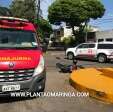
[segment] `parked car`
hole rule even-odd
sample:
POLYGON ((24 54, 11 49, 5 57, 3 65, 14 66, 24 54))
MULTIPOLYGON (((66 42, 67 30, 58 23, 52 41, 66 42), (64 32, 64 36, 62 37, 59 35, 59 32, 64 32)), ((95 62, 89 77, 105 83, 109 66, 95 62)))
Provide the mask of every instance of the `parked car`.
POLYGON ((90 59, 96 59, 99 61, 97 62, 103 63, 107 61, 108 60, 112 60, 113 58, 113 42, 101 42, 97 43, 84 43, 80 44, 77 46, 73 48, 68 48, 66 51, 66 55, 68 59, 73 59, 74 57, 76 58, 87 59, 85 58, 90 59))

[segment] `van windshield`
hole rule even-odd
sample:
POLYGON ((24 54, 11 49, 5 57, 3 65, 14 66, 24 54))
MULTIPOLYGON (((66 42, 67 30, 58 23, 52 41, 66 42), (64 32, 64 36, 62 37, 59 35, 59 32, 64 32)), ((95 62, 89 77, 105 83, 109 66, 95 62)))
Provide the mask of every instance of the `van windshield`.
POLYGON ((36 34, 34 32, 28 31, 18 30, 14 30, 0 29, 0 49, 36 49, 38 45, 37 46, 36 38, 36 34))

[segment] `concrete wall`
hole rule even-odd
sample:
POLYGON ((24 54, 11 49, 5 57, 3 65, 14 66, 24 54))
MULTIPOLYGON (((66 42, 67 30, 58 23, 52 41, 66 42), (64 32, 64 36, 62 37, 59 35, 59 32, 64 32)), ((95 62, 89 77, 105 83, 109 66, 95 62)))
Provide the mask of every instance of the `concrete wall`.
POLYGON ((103 39, 105 41, 109 40, 109 39, 113 41, 113 30, 109 30, 111 31, 102 31, 96 32, 96 41, 97 41, 101 39, 103 39))
POLYGON ((67 37, 72 36, 72 28, 66 28, 66 25, 64 28, 64 37, 67 37))
MULTIPOLYGON (((64 31, 64 37, 68 37, 73 35, 72 28, 70 27, 65 26, 63 27, 64 31)), ((74 30, 78 30, 78 27, 74 27, 74 30)))

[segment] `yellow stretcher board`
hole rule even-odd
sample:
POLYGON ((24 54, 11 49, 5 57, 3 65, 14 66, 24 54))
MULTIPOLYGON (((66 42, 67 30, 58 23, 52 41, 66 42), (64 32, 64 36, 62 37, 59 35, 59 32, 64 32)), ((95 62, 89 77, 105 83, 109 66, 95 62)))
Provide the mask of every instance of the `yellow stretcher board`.
POLYGON ((70 77, 70 82, 73 87, 80 91, 90 92, 89 93, 89 95, 92 97, 99 99, 103 101, 107 101, 108 102, 113 103, 113 68, 99 68, 101 69, 93 68, 85 68, 87 69, 82 69, 74 71, 72 73, 70 77))

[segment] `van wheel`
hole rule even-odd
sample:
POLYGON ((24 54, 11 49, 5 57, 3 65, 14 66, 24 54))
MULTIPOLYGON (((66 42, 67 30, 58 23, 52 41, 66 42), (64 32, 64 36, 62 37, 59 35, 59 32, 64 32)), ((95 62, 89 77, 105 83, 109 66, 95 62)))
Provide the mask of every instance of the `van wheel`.
POLYGON ((71 60, 74 58, 74 54, 71 52, 70 51, 67 55, 67 57, 70 61, 71 60))
POLYGON ((105 54, 99 54, 98 58, 98 62, 101 63, 105 63, 107 60, 107 58, 105 54))

